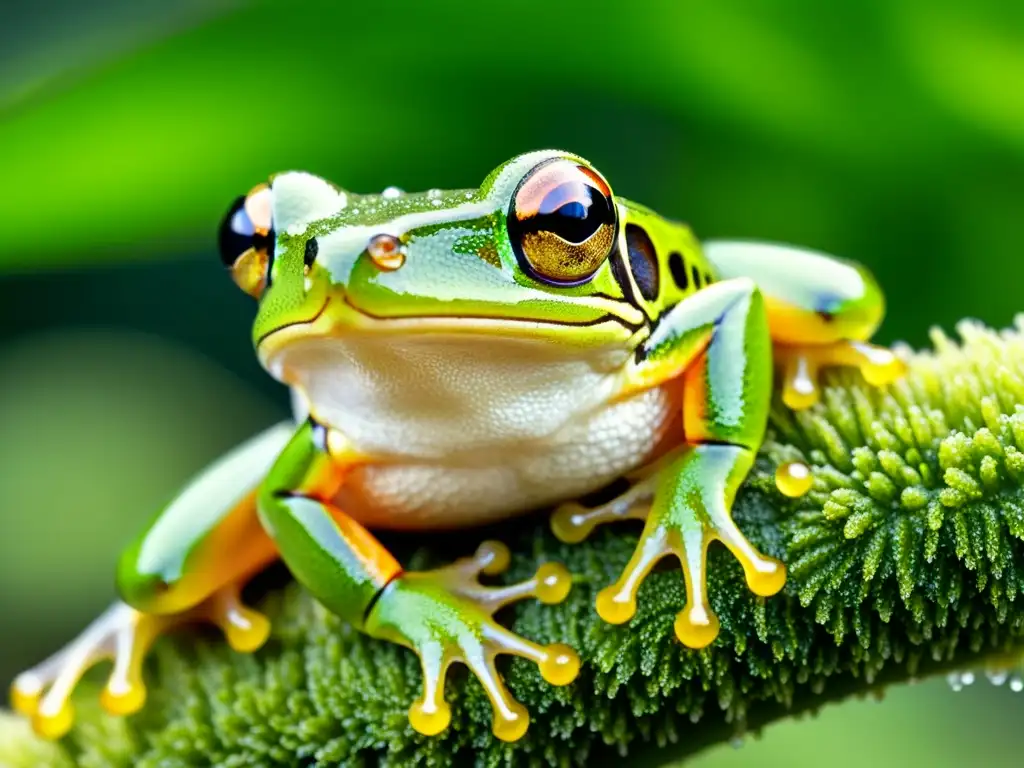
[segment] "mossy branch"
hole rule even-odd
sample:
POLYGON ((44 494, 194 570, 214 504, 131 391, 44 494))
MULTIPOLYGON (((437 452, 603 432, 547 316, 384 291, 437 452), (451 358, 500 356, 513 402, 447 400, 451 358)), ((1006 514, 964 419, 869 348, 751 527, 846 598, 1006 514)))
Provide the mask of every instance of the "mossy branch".
MULTIPOLYGON (((577 683, 564 690, 545 685, 532 665, 513 660, 505 669, 512 691, 531 711, 534 721, 526 738, 510 747, 490 734, 490 706, 475 679, 455 673, 448 685, 454 724, 441 738, 420 737, 408 726, 406 710, 421 689, 419 666, 410 652, 351 631, 293 584, 269 589, 264 601, 277 626, 271 643, 253 657, 234 654, 212 635, 179 637, 160 646, 150 669, 151 699, 143 713, 125 722, 104 718, 80 696, 80 724, 58 749, 33 743, 25 731, 0 739, 0 764, 36 766, 47 749, 48 763, 111 766, 292 765, 582 765, 610 752, 635 755, 633 762, 665 763, 793 713, 839 698, 956 667, 1012 664, 1024 642, 1024 352, 1021 328, 999 334, 965 322, 957 344, 936 331, 933 351, 910 355, 910 375, 886 391, 873 390, 851 373, 834 373, 821 405, 796 415, 778 406, 772 416, 772 434, 735 506, 735 519, 756 545, 789 564, 790 580, 782 595, 764 601, 749 594, 737 563, 720 547, 710 552, 711 599, 723 625, 719 640, 701 653, 685 649, 673 637, 673 619, 684 602, 682 578, 675 566, 654 573, 640 591, 638 617, 622 628, 601 623, 592 608, 596 592, 616 578, 635 545, 637 531, 628 525, 607 526, 581 546, 564 546, 549 534, 545 518, 513 521, 498 530, 416 541, 413 566, 448 560, 484 536, 501 535, 514 549, 514 579, 528 576, 541 559, 563 560, 577 576, 573 592, 563 605, 522 604, 506 613, 516 630, 541 642, 566 641, 580 650, 585 665, 577 683), (802 499, 786 500, 773 487, 776 464, 801 458, 814 466, 815 488, 802 499)), ((408 554, 413 543, 400 539, 388 542, 408 554)))

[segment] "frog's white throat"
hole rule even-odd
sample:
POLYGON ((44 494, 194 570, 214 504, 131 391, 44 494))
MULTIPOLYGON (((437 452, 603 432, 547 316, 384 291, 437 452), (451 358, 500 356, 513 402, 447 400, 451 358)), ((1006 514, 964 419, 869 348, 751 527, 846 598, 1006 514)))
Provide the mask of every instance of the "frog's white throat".
MULTIPOLYGON (((531 339, 473 334, 355 334, 343 337, 296 339, 277 352, 272 365, 276 375, 299 392, 298 401, 308 407, 320 423, 340 429, 359 449, 376 456, 433 459, 480 455, 515 444, 528 444, 556 434, 565 425, 608 402, 618 382, 609 352, 583 352, 561 344, 531 339)), ((628 355, 627 350, 617 350, 610 355, 628 355)))

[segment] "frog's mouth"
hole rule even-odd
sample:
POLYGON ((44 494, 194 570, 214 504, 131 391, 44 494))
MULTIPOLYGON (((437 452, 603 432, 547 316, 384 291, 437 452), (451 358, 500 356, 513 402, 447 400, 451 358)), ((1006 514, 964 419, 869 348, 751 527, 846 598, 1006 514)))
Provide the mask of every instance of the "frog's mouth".
POLYGON ((573 338, 583 347, 633 347, 649 335, 649 326, 633 324, 610 312, 592 320, 575 322, 525 318, 496 317, 481 315, 450 314, 398 316, 377 316, 355 305, 347 295, 338 294, 328 297, 316 312, 307 319, 289 322, 263 334, 256 343, 257 354, 262 365, 273 373, 278 368, 282 352, 295 342, 318 339, 341 338, 354 334, 379 334, 383 336, 407 336, 437 334, 477 335, 481 337, 529 339, 539 341, 564 341, 569 337, 573 338))

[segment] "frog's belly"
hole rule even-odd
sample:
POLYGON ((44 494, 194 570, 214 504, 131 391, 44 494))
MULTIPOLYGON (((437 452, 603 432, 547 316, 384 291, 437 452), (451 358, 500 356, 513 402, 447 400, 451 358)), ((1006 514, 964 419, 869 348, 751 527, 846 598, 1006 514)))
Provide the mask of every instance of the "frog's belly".
POLYGON ((643 393, 590 414, 581 415, 544 440, 513 446, 505 445, 452 460, 398 462, 359 468, 351 473, 336 500, 340 508, 371 528, 412 529, 447 528, 482 524, 572 498, 599 489, 682 439, 679 396, 664 387, 643 393))

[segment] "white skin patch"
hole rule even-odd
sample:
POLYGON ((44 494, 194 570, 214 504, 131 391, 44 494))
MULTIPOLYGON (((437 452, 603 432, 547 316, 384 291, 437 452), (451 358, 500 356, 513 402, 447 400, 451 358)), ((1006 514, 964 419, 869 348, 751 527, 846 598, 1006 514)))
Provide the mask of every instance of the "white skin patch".
POLYGON ((273 221, 276 229, 294 236, 301 235, 311 222, 332 216, 344 209, 347 204, 347 196, 344 192, 337 190, 321 178, 305 172, 292 171, 277 175, 272 182, 273 200, 273 221))

